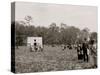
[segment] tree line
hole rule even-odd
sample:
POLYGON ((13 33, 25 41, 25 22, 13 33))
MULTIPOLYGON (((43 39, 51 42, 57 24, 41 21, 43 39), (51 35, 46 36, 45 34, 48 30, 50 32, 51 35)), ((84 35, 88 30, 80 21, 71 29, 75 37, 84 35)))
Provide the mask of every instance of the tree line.
POLYGON ((12 25, 15 25, 15 39, 16 45, 22 45, 27 44, 27 37, 42 37, 43 39, 43 44, 51 45, 52 44, 59 44, 57 45, 64 44, 75 44, 75 43, 77 40, 81 42, 82 42, 83 37, 87 37, 85 38, 89 37, 91 39, 95 39, 97 42, 97 32, 92 32, 90 33, 88 28, 83 28, 85 29, 81 30, 78 28, 73 26, 69 26, 63 23, 60 24, 60 26, 57 26, 56 22, 55 24, 54 22, 49 25, 48 26, 48 27, 41 26, 37 26, 37 27, 34 25, 30 25, 29 22, 30 24, 30 20, 26 18, 27 21, 29 21, 25 23, 24 21, 20 21, 12 22, 12 25), (28 25, 25 24, 28 23, 28 25))

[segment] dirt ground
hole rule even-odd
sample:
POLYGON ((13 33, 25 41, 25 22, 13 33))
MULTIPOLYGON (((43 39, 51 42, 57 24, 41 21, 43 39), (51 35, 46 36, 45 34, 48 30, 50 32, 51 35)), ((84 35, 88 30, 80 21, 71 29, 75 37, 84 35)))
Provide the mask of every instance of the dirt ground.
POLYGON ((88 57, 90 58, 88 63, 83 61, 84 60, 78 60, 77 57, 77 50, 73 49, 69 50, 67 47, 67 49, 63 51, 61 47, 62 46, 56 46, 54 47, 50 46, 46 46, 45 44, 43 51, 44 52, 30 52, 29 48, 26 46, 19 46, 19 49, 16 49, 15 52, 15 63, 16 61, 15 65, 16 73, 32 72, 40 72, 51 71, 55 71, 70 70, 85 69, 97 68, 93 66, 94 64, 94 60, 92 56, 88 57))

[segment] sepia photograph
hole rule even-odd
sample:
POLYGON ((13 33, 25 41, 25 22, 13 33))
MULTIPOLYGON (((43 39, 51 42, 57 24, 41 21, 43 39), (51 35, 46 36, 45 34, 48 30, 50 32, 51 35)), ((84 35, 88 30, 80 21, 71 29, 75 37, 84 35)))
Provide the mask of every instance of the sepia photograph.
POLYGON ((98 66, 97 60, 98 60, 97 52, 98 46, 97 47, 98 39, 98 20, 98 15, 97 10, 99 9, 95 6, 72 5, 66 4, 56 4, 44 3, 24 2, 12 2, 11 5, 11 71, 15 73, 21 73, 40 72, 60 71, 76 70, 91 69, 96 69, 98 66))

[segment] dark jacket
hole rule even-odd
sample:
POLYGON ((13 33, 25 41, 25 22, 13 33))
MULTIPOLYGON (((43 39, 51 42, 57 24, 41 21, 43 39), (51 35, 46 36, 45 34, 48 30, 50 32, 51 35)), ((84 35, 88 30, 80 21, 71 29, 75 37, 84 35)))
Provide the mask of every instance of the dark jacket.
POLYGON ((84 43, 83 41, 82 47, 83 51, 88 49, 88 42, 86 40, 84 43))

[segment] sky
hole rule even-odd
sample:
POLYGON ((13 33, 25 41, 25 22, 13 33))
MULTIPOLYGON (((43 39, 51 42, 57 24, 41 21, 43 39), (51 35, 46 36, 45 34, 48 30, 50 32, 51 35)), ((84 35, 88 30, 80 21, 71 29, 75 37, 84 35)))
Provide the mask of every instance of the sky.
POLYGON ((24 2, 16 2, 15 7, 15 21, 26 21, 24 20, 25 16, 29 16, 28 15, 32 17, 32 21, 31 24, 37 26, 43 26, 48 27, 52 22, 53 24, 53 22, 57 24, 57 26, 60 26, 61 23, 67 24, 69 26, 73 26, 77 27, 82 30, 82 29, 86 28, 86 27, 90 29, 91 32, 97 32, 97 28, 98 30, 97 26, 98 22, 97 17, 98 19, 97 15, 98 17, 97 12, 97 7, 95 6, 84 6, 76 5, 60 4, 52 4, 40 3, 24 2))

